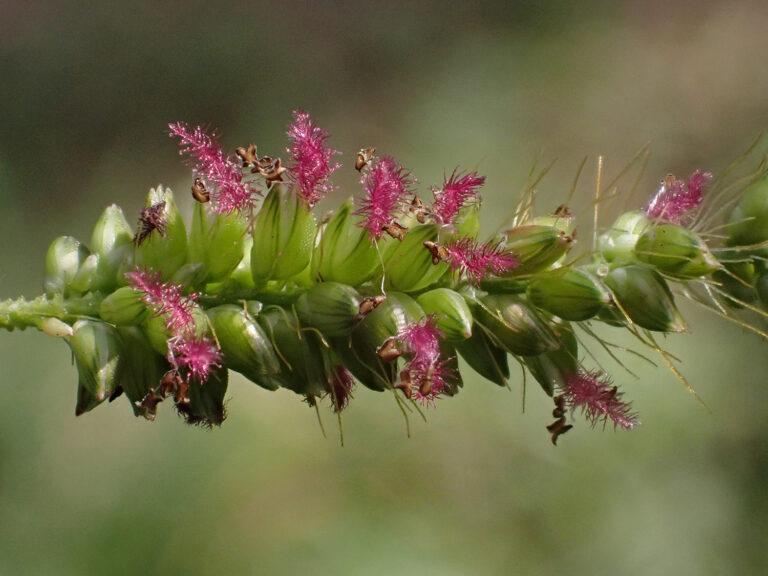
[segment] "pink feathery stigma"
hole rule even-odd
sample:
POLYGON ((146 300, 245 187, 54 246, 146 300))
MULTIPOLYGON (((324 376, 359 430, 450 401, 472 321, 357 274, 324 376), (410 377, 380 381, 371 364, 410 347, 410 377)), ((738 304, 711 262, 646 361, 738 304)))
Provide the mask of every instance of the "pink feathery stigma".
POLYGON ((215 343, 209 339, 204 337, 194 338, 177 337, 169 340, 168 345, 169 349, 168 360, 177 371, 186 373, 187 382, 193 379, 202 385, 207 380, 215 367, 221 367, 221 355, 215 343))
POLYGON ((289 169, 290 173, 297 185, 301 196, 307 204, 311 207, 333 190, 334 186, 329 182, 329 176, 342 165, 338 163, 331 164, 331 157, 338 152, 324 145, 328 134, 313 123, 308 113, 296 109, 293 113, 294 120, 286 133, 292 144, 286 149, 293 161, 289 169))
POLYGON ((462 207, 476 198, 479 187, 483 185, 486 177, 480 176, 475 172, 466 174, 458 173, 455 169, 449 179, 445 180, 442 189, 433 189, 434 202, 432 208, 432 214, 438 219, 441 224, 452 224, 454 219, 462 207))
POLYGON ((456 377, 449 365, 451 359, 441 361, 437 361, 431 365, 427 365, 411 363, 406 368, 414 385, 413 397, 423 405, 435 407, 435 399, 449 387, 448 381, 456 377), (424 393, 421 390, 421 386, 427 379, 430 383, 429 390, 424 393))
POLYGON ((180 154, 186 156, 194 172, 214 187, 214 199, 216 208, 219 213, 230 213, 234 211, 246 212, 253 207, 255 191, 248 182, 244 181, 242 170, 239 164, 224 153, 214 136, 205 132, 202 127, 198 126, 192 131, 183 122, 169 124, 170 136, 179 138, 180 154))
POLYGON ((518 262, 514 255, 502 246, 501 241, 482 244, 469 237, 464 237, 449 242, 444 246, 452 272, 460 277, 464 275, 471 284, 478 285, 482 279, 489 275, 500 275, 517 266, 518 262))
POLYGON ((691 174, 687 181, 677 180, 671 175, 663 180, 659 189, 646 208, 646 215, 652 218, 662 218, 666 221, 679 224, 684 220, 684 216, 697 207, 702 203, 704 187, 714 176, 709 172, 702 172, 698 170, 691 174))
POLYGON ((390 156, 382 156, 372 162, 362 175, 361 183, 365 192, 364 196, 356 199, 357 209, 355 214, 362 215, 364 219, 359 225, 368 230, 372 238, 376 239, 382 236, 385 228, 391 224, 397 211, 405 201, 406 196, 410 193, 409 188, 413 182, 408 172, 390 156))
POLYGON ((411 362, 415 361, 426 364, 432 364, 439 358, 440 352, 439 341, 445 337, 443 333, 436 325, 437 318, 435 314, 431 314, 417 322, 411 323, 399 330, 396 339, 403 343, 412 354, 411 362))
POLYGON ((182 295, 182 284, 161 283, 161 273, 138 268, 125 274, 132 288, 143 293, 142 299, 155 316, 164 317, 167 329, 175 336, 181 336, 190 332, 195 326, 194 319, 191 313, 194 303, 198 296, 194 293, 187 296, 182 295))
POLYGON ((342 365, 338 365, 333 370, 329 376, 329 384, 331 388, 331 399, 333 406, 334 412, 341 412, 348 404, 354 384, 352 376, 346 368, 342 365))
POLYGON ((407 348, 410 357, 408 362, 403 369, 403 373, 407 374, 413 389, 412 395, 423 404, 434 405, 434 401, 448 386, 447 380, 453 378, 453 373, 448 364, 450 360, 441 360, 440 349, 440 340, 444 339, 444 334, 436 326, 437 316, 433 314, 426 317, 417 322, 409 324, 400 330, 395 338, 407 348))
POLYGON ((614 428, 619 427, 626 429, 631 429, 638 425, 637 415, 631 411, 631 403, 622 400, 623 393, 618 391, 608 376, 600 372, 580 372, 567 377, 565 386, 563 391, 566 399, 566 405, 572 410, 580 408, 582 413, 593 426, 601 421, 605 424, 609 419, 613 422, 614 428))

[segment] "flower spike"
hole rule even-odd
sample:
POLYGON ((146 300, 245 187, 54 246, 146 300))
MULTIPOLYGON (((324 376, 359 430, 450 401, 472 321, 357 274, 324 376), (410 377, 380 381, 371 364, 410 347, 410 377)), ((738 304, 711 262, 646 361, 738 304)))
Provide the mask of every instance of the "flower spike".
POLYGON ((288 389, 319 409, 319 398, 330 398, 330 409, 338 414, 347 406, 356 381, 373 391, 390 391, 406 416, 414 401, 428 408, 470 384, 456 355, 487 381, 507 386, 510 354, 555 402, 547 429, 553 444, 572 427, 571 416, 579 410, 589 423, 631 430, 640 423, 630 404, 602 371, 591 371, 584 334, 610 347, 590 326, 601 322, 630 332, 656 353, 694 395, 672 356, 658 345, 654 335, 686 330, 676 300, 683 296, 768 339, 768 332, 749 318, 768 317, 768 274, 764 249, 768 241, 768 179, 763 161, 751 172, 719 175, 715 198, 703 198, 712 174, 698 170, 682 181, 668 176, 651 202, 622 214, 593 240, 591 249, 566 258, 576 243, 575 216, 561 205, 553 214, 535 216, 530 182, 513 215, 487 243, 479 242, 480 191, 486 177, 457 168, 445 174, 428 201, 407 170, 391 156, 376 156, 374 147, 360 149, 355 162, 363 192, 322 218, 311 209, 335 187, 330 180, 338 167, 326 133, 302 110, 292 111, 283 157, 260 155, 256 143, 224 152, 214 132, 180 122, 168 126, 192 172, 194 212, 190 233, 169 189, 159 186, 150 190, 135 233, 117 205, 108 207, 94 228, 88 245, 68 235, 53 239, 45 256, 44 295, 0 301, 0 328, 11 330, 33 327, 69 343, 78 372, 76 415, 124 395, 137 416, 153 419, 159 402, 169 398, 188 423, 212 426, 222 423, 230 370, 267 390, 288 389))

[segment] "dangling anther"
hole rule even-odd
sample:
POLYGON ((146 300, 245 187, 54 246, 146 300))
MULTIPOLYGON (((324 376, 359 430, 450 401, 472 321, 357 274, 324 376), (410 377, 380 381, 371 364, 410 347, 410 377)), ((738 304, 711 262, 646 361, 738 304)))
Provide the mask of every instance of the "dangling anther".
POLYGON ((355 165, 355 169, 360 172, 370 163, 372 159, 375 152, 375 148, 371 147, 369 148, 365 148, 360 150, 357 154, 355 165))
POLYGON ((396 389, 402 390, 404 394, 407 399, 411 399, 412 395, 412 383, 411 378, 409 372, 404 370, 400 374, 400 379, 398 383, 393 387, 396 389))
POLYGON ((415 213, 417 221, 421 224, 425 224, 426 220, 430 213, 423 202, 418 195, 414 195, 412 202, 411 200, 410 210, 415 213))
POLYGON ((378 295, 371 297, 367 297, 361 300, 358 311, 358 319, 361 319, 374 310, 382 303, 386 300, 386 296, 382 295, 378 295))
POLYGON ((255 166, 252 170, 253 173, 258 173, 266 179, 268 188, 276 181, 283 182, 282 174, 286 171, 286 168, 281 166, 281 159, 269 156, 265 156, 257 160, 255 166))
POLYGON ((403 240, 408 230, 408 228, 401 225, 394 220, 382 228, 387 234, 399 241, 403 240))
POLYGON ((388 363, 393 361, 403 354, 403 351, 399 350, 397 346, 397 341, 394 337, 390 337, 377 349, 377 353, 383 362, 388 363))
POLYGON ((441 262, 449 262, 450 256, 446 248, 433 241, 424 241, 423 244, 430 252, 432 256, 432 262, 434 266, 441 262))
POLYGON ((243 164, 243 168, 253 165, 257 159, 257 150, 255 144, 251 143, 247 148, 239 147, 236 149, 236 153, 241 159, 243 164))
POLYGON ((209 202, 211 198, 210 194, 207 190, 206 186, 204 182, 201 178, 196 178, 192 187, 191 188, 191 192, 193 197, 196 201, 201 203, 205 203, 209 202))

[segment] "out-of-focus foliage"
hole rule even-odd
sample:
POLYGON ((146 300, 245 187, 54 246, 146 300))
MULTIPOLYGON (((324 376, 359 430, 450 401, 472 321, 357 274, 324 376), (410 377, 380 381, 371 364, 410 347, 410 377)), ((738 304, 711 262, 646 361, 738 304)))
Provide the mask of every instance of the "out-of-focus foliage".
MULTIPOLYGON (((150 425, 122 410, 100 411, 76 419, 71 412, 76 368, 63 369, 70 351, 38 333, 0 334, 0 399, 0 572, 64 574, 143 573, 434 573, 707 574, 755 572, 767 563, 764 541, 768 535, 768 441, 765 343, 711 316, 693 318, 692 333, 664 343, 684 360, 683 369, 711 411, 702 408, 665 369, 631 361, 637 380, 604 359, 643 417, 643 427, 631 433, 601 433, 579 423, 553 450, 545 429, 552 407, 540 394, 530 394, 522 415, 521 379, 513 369, 508 399, 486 382, 466 381, 459 401, 442 400, 425 425, 414 421, 409 441, 398 408, 361 388, 343 417, 346 447, 338 447, 332 414, 323 414, 329 438, 323 440, 314 413, 287 393, 270 394, 233 377, 230 422, 215 432, 193 431, 169 415, 150 425)), ((614 173, 649 139, 654 153, 630 206, 644 203, 664 173, 688 174, 697 167, 719 173, 768 122, 767 10, 759 3, 678 2, 496 3, 244 3, 102 4, 7 1, 0 8, 0 297, 39 293, 41 272, 25 264, 41 262, 48 242, 65 232, 87 239, 93 220, 114 200, 136 215, 148 188, 159 182, 184 191, 192 182, 164 131, 167 122, 178 118, 219 127, 227 147, 257 141, 260 153, 281 155, 291 109, 301 106, 332 131, 331 145, 345 153, 336 181, 347 191, 355 186, 354 152, 366 145, 397 156, 427 187, 458 165, 487 175, 484 212, 499 217, 484 224, 491 230, 510 210, 537 154, 560 160, 541 185, 540 209, 552 209, 564 200, 582 155, 591 155, 573 210, 588 210, 597 153, 614 173)))

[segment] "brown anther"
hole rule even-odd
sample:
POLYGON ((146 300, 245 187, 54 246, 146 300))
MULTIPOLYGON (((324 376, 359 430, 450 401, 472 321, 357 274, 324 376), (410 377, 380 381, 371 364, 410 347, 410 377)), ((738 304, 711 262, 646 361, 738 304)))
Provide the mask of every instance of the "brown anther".
POLYGON ((666 177, 661 180, 661 185, 667 188, 668 189, 676 185, 678 181, 674 175, 670 173, 666 175, 666 177))
POLYGON ((386 233, 397 240, 402 241, 407 233, 408 228, 401 225, 394 220, 382 228, 386 233))
POLYGON ((423 202, 418 195, 414 195, 414 197, 411 203, 410 210, 416 214, 416 218, 419 223, 424 224, 429 213, 428 209, 426 207, 423 202))
POLYGON ((371 161, 375 152, 375 148, 371 147, 372 148, 365 148, 360 150, 357 154, 355 165, 355 169, 358 171, 362 171, 371 161))
POLYGON ((388 363, 393 361, 403 354, 403 352, 397 348, 397 341, 394 337, 390 337, 377 349, 377 353, 383 362, 388 363))
POLYGON ((551 434, 551 440, 553 445, 557 445, 557 441, 560 435, 564 434, 572 428, 573 426, 566 423, 565 417, 562 417, 546 427, 551 434))
POLYGON ((272 183, 277 181, 282 182, 283 180, 282 175, 287 169, 281 165, 281 159, 268 156, 266 156, 257 160, 252 171, 254 173, 258 172, 267 182, 268 187, 271 187, 272 183))
POLYGON ((552 415, 558 419, 546 427, 549 432, 550 432, 553 445, 557 445, 558 437, 569 430, 574 426, 566 424, 565 411, 565 396, 562 394, 554 398, 555 408, 552 415))
POLYGON ((176 389, 174 395, 174 401, 177 406, 181 404, 185 405, 190 403, 189 392, 190 386, 189 381, 179 378, 176 383, 176 389))
POLYGON ((236 154, 239 156, 243 163, 243 168, 247 167, 255 163, 257 159, 257 153, 255 144, 251 143, 247 148, 239 147, 236 150, 236 154))
POLYGON ((358 318, 362 318, 374 310, 382 303, 386 300, 386 296, 382 295, 378 295, 371 297, 367 297, 361 300, 358 311, 358 318))
POLYGON ((398 383, 393 387, 396 389, 402 390, 404 394, 407 399, 411 399, 412 395, 412 383, 409 371, 402 371, 400 374, 400 379, 398 383))
POLYGON ((157 412, 157 406, 163 399, 163 397, 157 394, 154 389, 150 389, 149 391, 140 402, 137 402, 138 407, 142 410, 144 417, 149 420, 154 420, 157 412))
POLYGON ((565 204, 561 204, 554 210, 553 216, 556 216, 566 218, 571 218, 572 214, 569 209, 565 204))
POLYGON ((174 370, 165 373, 160 382, 159 392, 162 397, 165 398, 173 394, 182 380, 174 370))
POLYGON ((426 374, 419 387, 419 393, 423 396, 427 396, 431 393, 433 386, 433 378, 435 370, 435 365, 431 364, 428 369, 426 374))
POLYGON ((449 262, 450 256, 446 248, 440 245, 435 242, 429 241, 424 241, 423 244, 430 252, 432 256, 432 262, 434 266, 441 262, 449 262))
POLYGON ((565 414, 565 396, 561 394, 554 398, 555 408, 551 414, 556 418, 562 418, 565 414))
POLYGON ((193 197, 196 201, 201 203, 205 203, 209 202, 211 198, 209 192, 208 192, 204 182, 201 178, 196 178, 192 187, 191 188, 191 192, 193 197))

